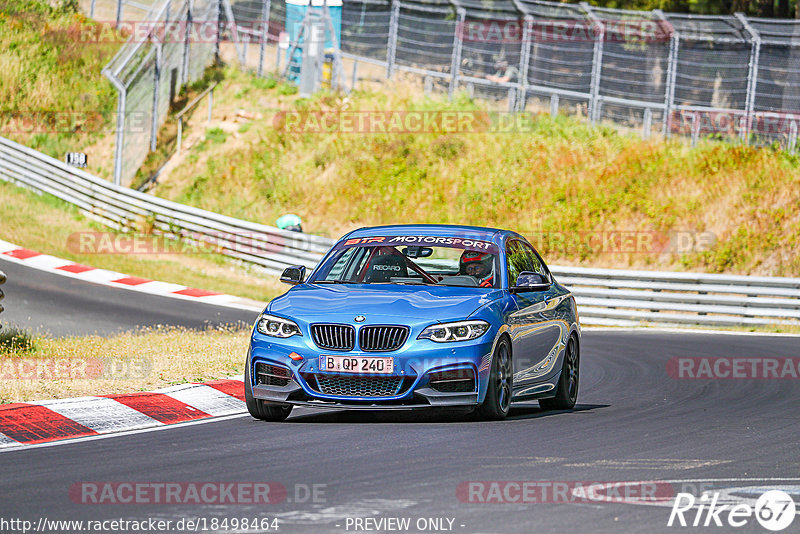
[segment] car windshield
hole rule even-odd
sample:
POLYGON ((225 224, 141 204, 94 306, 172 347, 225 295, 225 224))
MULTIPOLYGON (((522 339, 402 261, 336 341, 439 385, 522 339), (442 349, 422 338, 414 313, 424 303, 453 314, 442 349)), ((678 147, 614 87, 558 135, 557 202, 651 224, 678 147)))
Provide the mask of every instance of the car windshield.
POLYGON ((380 236, 345 240, 334 247, 334 251, 309 282, 316 283, 388 284, 409 285, 431 285, 492 288, 499 287, 497 247, 491 242, 455 237, 435 237, 380 236))

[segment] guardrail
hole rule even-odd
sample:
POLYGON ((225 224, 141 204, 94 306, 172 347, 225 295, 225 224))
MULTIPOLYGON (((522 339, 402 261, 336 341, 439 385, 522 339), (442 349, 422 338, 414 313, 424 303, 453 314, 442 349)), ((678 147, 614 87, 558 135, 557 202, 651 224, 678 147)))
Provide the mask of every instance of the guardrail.
POLYGON ((579 312, 583 323, 618 326, 635 325, 645 322, 661 324, 724 326, 754 326, 778 324, 800 324, 800 278, 764 277, 647 271, 631 271, 607 269, 594 269, 559 266, 551 269, 561 283, 571 288, 579 305, 579 312))
MULTIPOLYGON (((76 206, 101 223, 120 230, 136 230, 144 226, 156 233, 198 244, 207 243, 214 245, 221 253, 262 267, 271 272, 280 272, 287 266, 300 264, 312 269, 334 242, 324 237, 285 231, 269 226, 241 220, 173 202, 115 185, 36 151, 0 137, 0 179, 15 183, 35 191, 50 194, 76 206)), ((633 326, 644 322, 659 324, 727 326, 757 326, 781 323, 800 324, 800 278, 758 277, 550 266, 558 281, 572 289, 578 303, 582 323, 588 325, 633 326)))
POLYGON ((317 236, 282 230, 265 225, 233 218, 177 203, 116 185, 29 148, 0 137, 0 178, 36 191, 50 194, 76 206, 101 223, 118 230, 131 231, 146 228, 154 233, 182 239, 193 244, 211 246, 221 253, 265 268, 272 272, 280 272, 287 266, 301 264, 313 268, 331 245, 331 240, 317 236))

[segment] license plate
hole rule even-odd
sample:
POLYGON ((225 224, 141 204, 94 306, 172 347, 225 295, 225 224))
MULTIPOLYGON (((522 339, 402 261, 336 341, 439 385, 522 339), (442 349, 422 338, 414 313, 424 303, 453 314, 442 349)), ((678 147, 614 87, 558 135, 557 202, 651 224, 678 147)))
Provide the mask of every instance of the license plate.
POLYGON ((389 374, 393 373, 393 357, 364 357, 342 356, 330 356, 324 355, 320 357, 319 367, 321 371, 326 371, 352 373, 381 374, 389 374))

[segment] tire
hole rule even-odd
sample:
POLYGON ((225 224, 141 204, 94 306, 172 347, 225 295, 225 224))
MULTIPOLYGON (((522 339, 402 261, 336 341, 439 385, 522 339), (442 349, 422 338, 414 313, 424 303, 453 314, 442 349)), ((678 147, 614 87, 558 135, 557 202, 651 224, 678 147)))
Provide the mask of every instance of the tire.
POLYGON ((250 368, 251 363, 248 357, 246 365, 244 381, 245 385, 245 399, 248 411, 253 418, 261 420, 277 422, 285 420, 291 413, 293 406, 284 404, 273 403, 259 399, 255 399, 252 392, 252 384, 250 368))
POLYGON ((507 338, 503 337, 498 342, 492 357, 492 366, 489 378, 489 383, 484 401, 475 411, 476 417, 481 420, 503 420, 509 413, 513 388, 513 367, 510 343, 507 338))
POLYGON ((543 399, 538 400, 540 407, 544 410, 570 410, 574 408, 577 400, 579 381, 579 371, 580 359, 578 342, 574 336, 570 336, 565 352, 562 365, 562 369, 557 388, 557 392, 555 398, 543 399))

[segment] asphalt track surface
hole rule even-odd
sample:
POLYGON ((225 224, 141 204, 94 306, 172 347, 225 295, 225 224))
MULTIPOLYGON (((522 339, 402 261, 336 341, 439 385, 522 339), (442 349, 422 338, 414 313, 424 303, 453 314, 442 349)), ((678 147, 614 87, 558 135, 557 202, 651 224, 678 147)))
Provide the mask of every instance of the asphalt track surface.
MULTIPOLYGON (((800 477, 800 380, 677 380, 667 376, 667 360, 681 356, 799 357, 800 339, 793 337, 614 331, 589 331, 582 336, 580 401, 573 412, 542 412, 536 404, 515 409, 505 422, 474 422, 459 413, 348 412, 333 410, 296 409, 285 423, 264 423, 246 416, 160 430, 0 453, 0 518, 91 520, 118 519, 246 518, 279 518, 281 533, 367 532, 348 527, 348 517, 411 518, 411 532, 506 533, 573 532, 768 532, 751 518, 745 527, 666 527, 670 508, 626 503, 581 502, 488 504, 462 501, 457 495, 459 485, 468 481, 705 481, 717 488, 739 487, 741 493, 778 485, 796 494, 800 479, 777 481, 768 479, 800 477), (86 482, 277 482, 287 488, 288 499, 276 504, 83 504, 70 499, 69 490, 75 483, 86 482), (451 531, 416 529, 419 518, 452 518, 451 531), (305 501, 303 487, 319 485, 318 503, 305 501)), ((120 327, 130 325, 134 314, 127 300, 113 299, 104 305, 90 301, 109 322, 120 316, 120 327)), ((61 287, 36 306, 51 303, 56 311, 68 305, 56 303, 61 287)), ((699 482, 672 485, 690 492, 699 482)), ((786 533, 800 530, 798 518, 786 533)), ((189 303, 177 302, 182 311, 189 303)))
POLYGON ((0 288, 6 294, 2 304, 5 310, 0 316, 0 322, 10 326, 55 336, 96 334, 105 335, 160 325, 179 325, 194 329, 200 329, 210 326, 241 323, 252 324, 258 314, 251 311, 235 309, 104 286, 23 266, 0 258, 0 268, 9 278, 0 288))

